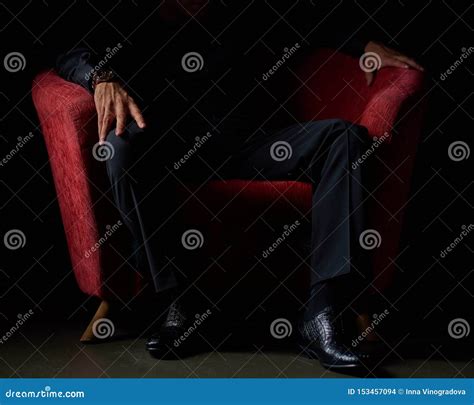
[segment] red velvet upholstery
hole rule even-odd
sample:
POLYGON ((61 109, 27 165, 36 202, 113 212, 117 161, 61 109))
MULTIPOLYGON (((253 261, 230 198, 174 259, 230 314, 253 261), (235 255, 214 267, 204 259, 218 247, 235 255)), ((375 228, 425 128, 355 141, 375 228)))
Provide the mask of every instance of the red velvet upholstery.
MULTIPOLYGON (((376 229, 382 236, 382 244, 374 253, 374 270, 378 288, 385 288, 392 280, 394 267, 393 260, 397 257, 404 210, 409 199, 410 181, 419 136, 424 103, 422 91, 423 75, 416 70, 384 69, 379 72, 373 85, 368 87, 357 60, 330 50, 321 50, 308 58, 290 75, 289 94, 283 107, 295 118, 301 120, 313 120, 329 118, 341 118, 362 124, 368 128, 371 136, 391 135, 391 140, 378 148, 377 155, 370 158, 379 162, 374 174, 377 188, 369 203, 370 217, 369 227, 376 229)), ((85 90, 60 78, 50 71, 38 74, 33 85, 33 98, 40 120, 49 156, 73 268, 79 286, 85 293, 105 298, 128 298, 139 291, 143 283, 123 259, 120 245, 127 236, 123 228, 113 235, 113 243, 106 243, 88 257, 84 254, 105 234, 107 225, 115 224, 119 217, 113 206, 103 165, 92 158, 92 147, 97 141, 96 122, 93 99, 85 90)), ((181 189, 185 226, 200 229, 205 235, 204 254, 220 259, 213 265, 243 273, 248 272, 249 259, 258 255, 274 241, 274 233, 266 237, 269 222, 275 230, 310 213, 310 185, 296 182, 265 182, 232 180, 228 181, 214 181, 202 186, 190 185, 181 189)), ((304 264, 300 261, 282 270, 289 276, 296 272, 304 273, 304 264)), ((266 265, 282 265, 286 259, 276 254, 266 265)))

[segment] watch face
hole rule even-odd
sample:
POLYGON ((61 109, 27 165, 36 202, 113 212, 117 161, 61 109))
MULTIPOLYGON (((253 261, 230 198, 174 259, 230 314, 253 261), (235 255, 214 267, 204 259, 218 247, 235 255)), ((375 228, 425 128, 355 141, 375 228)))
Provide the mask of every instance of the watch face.
POLYGON ((113 79, 115 76, 114 72, 110 70, 107 70, 100 72, 98 76, 99 80, 103 81, 107 81, 113 79))
POLYGON ((116 76, 114 72, 111 70, 103 70, 96 72, 96 73, 93 78, 92 85, 93 89, 97 84, 104 82, 112 81, 116 76))

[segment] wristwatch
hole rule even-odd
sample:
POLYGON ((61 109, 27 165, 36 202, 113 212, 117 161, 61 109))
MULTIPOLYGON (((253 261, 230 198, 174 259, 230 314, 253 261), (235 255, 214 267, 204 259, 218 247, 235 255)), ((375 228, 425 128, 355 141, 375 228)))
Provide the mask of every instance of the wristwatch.
POLYGON ((109 69, 103 69, 93 72, 91 84, 92 90, 95 90, 95 88, 99 83, 108 82, 112 82, 117 80, 117 76, 113 70, 109 69))

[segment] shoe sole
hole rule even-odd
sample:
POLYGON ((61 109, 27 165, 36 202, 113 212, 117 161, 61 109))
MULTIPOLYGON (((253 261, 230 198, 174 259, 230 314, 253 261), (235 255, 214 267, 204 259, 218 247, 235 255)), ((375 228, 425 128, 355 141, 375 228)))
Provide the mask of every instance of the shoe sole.
POLYGON ((190 357, 196 354, 200 354, 200 346, 194 344, 193 347, 187 346, 186 347, 182 346, 178 348, 174 347, 171 348, 168 346, 163 347, 163 346, 155 348, 151 347, 145 347, 152 357, 159 359, 166 360, 178 360, 190 357))
POLYGON ((323 362, 319 357, 316 352, 312 350, 307 348, 306 346, 302 344, 298 344, 298 345, 305 357, 316 360, 319 360, 320 364, 327 369, 332 370, 353 369, 351 370, 360 369, 364 366, 361 364, 355 364, 337 365, 323 362))

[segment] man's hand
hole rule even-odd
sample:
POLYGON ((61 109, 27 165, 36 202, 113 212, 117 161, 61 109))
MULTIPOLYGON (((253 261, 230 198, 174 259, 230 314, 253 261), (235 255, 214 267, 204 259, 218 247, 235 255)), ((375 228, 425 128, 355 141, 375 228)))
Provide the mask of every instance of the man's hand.
POLYGON ((96 85, 94 93, 94 99, 98 116, 99 144, 103 143, 114 121, 116 121, 116 135, 121 135, 124 131, 128 114, 132 117, 140 128, 144 128, 146 124, 139 108, 133 99, 128 94, 124 88, 118 82, 104 82, 96 85))
POLYGON ((412 68, 422 71, 425 69, 421 66, 414 60, 402 54, 397 51, 386 46, 378 42, 370 41, 365 48, 366 53, 370 52, 378 55, 380 59, 380 64, 375 71, 365 72, 367 83, 370 86, 374 79, 376 71, 381 68, 385 67, 412 68))

